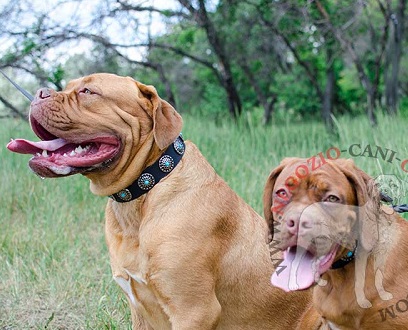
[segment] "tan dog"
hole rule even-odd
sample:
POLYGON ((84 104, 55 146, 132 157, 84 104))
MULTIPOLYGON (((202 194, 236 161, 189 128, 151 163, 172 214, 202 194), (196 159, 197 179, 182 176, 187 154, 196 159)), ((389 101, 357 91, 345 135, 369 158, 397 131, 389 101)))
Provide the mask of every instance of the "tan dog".
POLYGON ((264 220, 239 198, 217 174, 191 142, 182 143, 178 137, 182 127, 182 119, 172 106, 160 98, 153 87, 144 85, 129 78, 106 74, 94 74, 69 83, 64 91, 58 92, 46 89, 39 90, 31 106, 30 120, 33 131, 44 141, 13 140, 8 147, 11 151, 36 155, 30 160, 30 167, 39 175, 45 177, 57 177, 80 173, 89 178, 92 192, 104 196, 113 195, 106 206, 106 235, 114 278, 126 294, 131 308, 133 329, 235 329, 289 329, 294 327, 307 302, 308 293, 286 295, 269 284, 269 277, 273 269, 265 239, 267 228, 264 220), (154 185, 146 173, 147 169, 154 165, 164 166, 167 173, 154 185), (135 183, 147 190, 141 197, 134 198, 135 183), (168 151, 173 159, 162 161, 168 151))
POLYGON ((378 190, 373 179, 355 166, 352 160, 328 161, 324 164, 312 164, 311 160, 291 158, 283 161, 269 176, 264 193, 264 212, 271 231, 275 229, 274 242, 284 253, 284 260, 279 267, 280 271, 272 276, 272 284, 286 291, 306 289, 314 285, 313 296, 314 307, 305 313, 298 329, 408 329, 408 299, 408 282, 407 278, 408 260, 405 256, 408 250, 408 224, 390 208, 381 205, 378 190))

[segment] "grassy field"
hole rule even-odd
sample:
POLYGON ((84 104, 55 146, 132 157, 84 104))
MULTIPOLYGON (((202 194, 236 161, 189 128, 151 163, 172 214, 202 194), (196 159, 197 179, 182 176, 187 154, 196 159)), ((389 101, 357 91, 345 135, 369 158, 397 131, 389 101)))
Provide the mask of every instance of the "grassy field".
MULTIPOLYGON (((1 119, 0 140, 0 249, 0 329, 130 329, 130 320, 124 297, 112 279, 103 231, 105 198, 93 196, 89 191, 87 179, 80 176, 58 179, 41 180, 30 171, 27 165, 29 156, 11 154, 5 147, 11 137, 35 138, 26 122, 1 119)), ((195 142, 209 161, 234 190, 260 213, 262 209, 261 199, 264 183, 270 171, 286 156, 310 157, 336 146, 341 152, 342 157, 350 158, 348 150, 351 145, 360 144, 361 150, 354 146, 353 153, 366 151, 362 156, 354 157, 357 164, 375 178, 378 174, 393 174, 405 182, 407 173, 401 170, 401 162, 408 157, 408 145, 406 141, 408 124, 406 120, 381 117, 379 126, 372 130, 364 118, 343 118, 337 123, 339 131, 338 137, 328 136, 322 125, 314 123, 281 123, 265 128, 253 124, 250 117, 238 126, 227 123, 217 125, 203 119, 185 117, 184 137, 195 142), (367 145, 375 152, 377 145, 384 151, 389 148, 386 159, 390 160, 391 150, 395 151, 392 162, 370 156, 367 145)))

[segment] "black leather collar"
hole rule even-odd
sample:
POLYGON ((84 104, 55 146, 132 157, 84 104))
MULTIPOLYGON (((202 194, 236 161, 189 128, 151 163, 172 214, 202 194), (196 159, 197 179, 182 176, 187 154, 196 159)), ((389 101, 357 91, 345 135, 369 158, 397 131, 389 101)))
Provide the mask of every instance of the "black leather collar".
POLYGON ((351 251, 347 252, 347 254, 332 264, 331 269, 339 269, 344 267, 348 264, 355 259, 355 255, 358 243, 356 240, 356 243, 355 248, 351 251))
POLYGON ((185 151, 185 144, 181 134, 165 151, 159 159, 153 164, 145 169, 141 175, 129 186, 118 192, 109 196, 111 198, 117 202, 123 203, 131 201, 138 198, 152 189, 159 181, 170 173, 174 169, 181 159, 185 151))

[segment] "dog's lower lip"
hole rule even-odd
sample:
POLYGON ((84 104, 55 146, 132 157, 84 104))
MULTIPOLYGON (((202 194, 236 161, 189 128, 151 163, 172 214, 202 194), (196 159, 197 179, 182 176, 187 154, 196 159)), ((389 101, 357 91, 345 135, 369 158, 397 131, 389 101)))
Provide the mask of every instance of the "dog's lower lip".
POLYGON ((112 158, 110 159, 109 159, 103 162, 102 165, 102 166, 107 167, 109 167, 113 162, 113 158, 112 158))
POLYGON ((330 260, 332 255, 333 255, 334 251, 330 251, 328 254, 321 256, 317 259, 320 265, 323 266, 330 260))

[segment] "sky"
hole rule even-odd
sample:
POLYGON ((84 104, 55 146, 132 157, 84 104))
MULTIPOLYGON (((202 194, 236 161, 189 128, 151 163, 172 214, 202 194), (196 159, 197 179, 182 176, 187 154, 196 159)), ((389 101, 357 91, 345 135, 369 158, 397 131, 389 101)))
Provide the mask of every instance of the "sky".
MULTIPOLYGON (((47 19, 53 23, 68 24, 74 22, 78 27, 83 27, 84 31, 92 32, 92 26, 88 25, 94 11, 99 5, 109 3, 109 6, 115 5, 115 1, 103 0, 87 0, 72 2, 68 0, 64 1, 50 0, 34 0, 30 1, 22 1, 21 4, 25 9, 30 8, 28 12, 18 23, 14 23, 17 30, 20 23, 29 26, 36 22, 36 18, 33 12, 40 13, 48 12, 47 19)), ((139 32, 140 40, 130 40, 128 36, 133 36, 136 27, 134 22, 129 22, 125 24, 115 18, 107 18, 105 23, 102 27, 107 35, 115 42, 124 44, 141 42, 147 34, 147 28, 138 28, 139 32)), ((91 47, 91 42, 84 40, 73 42, 68 46, 65 44, 60 47, 48 51, 45 55, 50 61, 62 61, 75 54, 87 52, 91 47)), ((153 13, 151 17, 145 14, 134 13, 140 23, 147 23, 150 18, 154 21, 150 28, 150 34, 157 35, 164 31, 165 26, 159 14, 153 13)), ((177 1, 173 0, 129 0, 129 2, 136 5, 155 6, 161 9, 175 9, 177 6, 177 1)), ((128 50, 123 49, 124 52, 134 60, 141 60, 143 55, 143 50, 130 49, 128 50)), ((1 39, 0 35, 0 57, 2 52, 13 44, 13 40, 1 39)), ((0 11, 10 1, 6 0, 0 0, 0 11)), ((3 24, 11 24, 11 22, 3 22, 3 24)))

